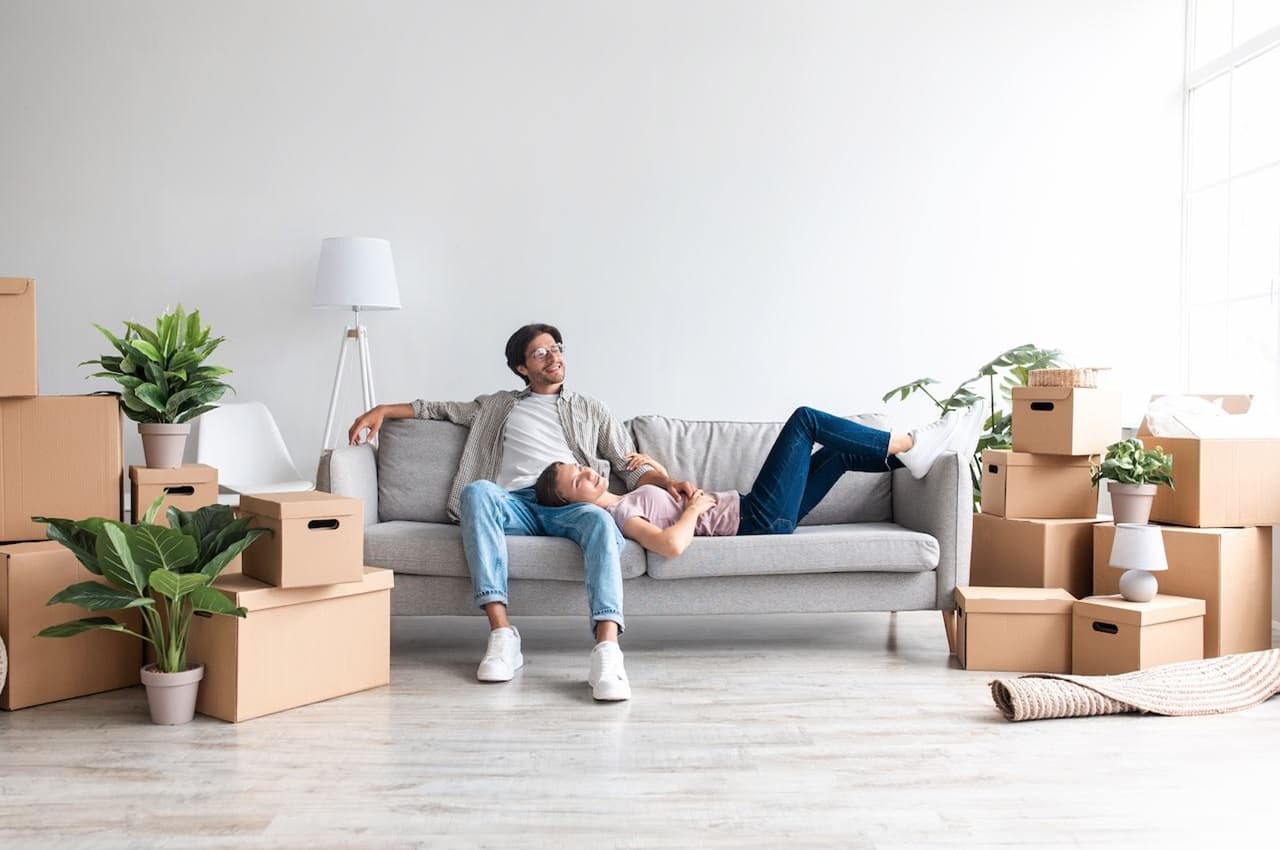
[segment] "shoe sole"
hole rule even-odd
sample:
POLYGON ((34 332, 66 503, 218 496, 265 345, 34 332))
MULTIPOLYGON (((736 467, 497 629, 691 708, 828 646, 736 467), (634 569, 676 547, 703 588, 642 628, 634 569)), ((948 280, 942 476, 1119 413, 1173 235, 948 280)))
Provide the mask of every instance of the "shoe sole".
POLYGON ((625 695, 597 695, 594 688, 588 683, 592 690, 592 699, 598 702, 617 702, 630 700, 631 696, 630 689, 626 690, 625 695))

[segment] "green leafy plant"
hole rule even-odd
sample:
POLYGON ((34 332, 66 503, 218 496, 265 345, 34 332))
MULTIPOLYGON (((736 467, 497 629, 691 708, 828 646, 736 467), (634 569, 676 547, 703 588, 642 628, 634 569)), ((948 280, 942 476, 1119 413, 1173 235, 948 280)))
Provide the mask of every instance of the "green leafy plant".
POLYGON ((1166 485, 1174 489, 1172 466, 1173 456, 1164 452, 1163 448, 1159 446, 1147 451, 1139 439, 1132 438, 1109 445, 1100 465, 1091 464, 1092 483, 1095 487, 1104 479, 1124 484, 1137 485, 1153 484, 1166 485))
POLYGON ((186 649, 193 612, 245 617, 247 612, 209 585, 231 561, 259 537, 270 532, 266 529, 249 529, 250 518, 236 519, 229 505, 211 505, 190 513, 170 506, 167 515, 171 528, 153 522, 164 499, 163 494, 149 507, 141 523, 134 525, 98 518, 80 520, 34 517, 37 522, 47 523, 47 536, 68 548, 88 570, 106 581, 80 581, 55 594, 47 604, 69 603, 91 611, 122 611, 139 608, 147 634, 137 633, 109 616, 87 617, 46 628, 39 632, 40 637, 69 637, 95 628, 122 632, 149 642, 155 649, 159 671, 169 673, 187 670, 186 649))
POLYGON ((219 379, 231 369, 203 364, 226 338, 210 338, 210 326, 202 326, 198 309, 188 315, 179 307, 156 318, 154 330, 134 322, 127 322, 124 337, 118 337, 100 325, 94 325, 112 345, 117 353, 78 364, 100 366, 102 370, 87 376, 109 378, 121 385, 123 408, 129 418, 140 423, 185 423, 212 409, 216 401, 233 388, 219 379))
POLYGON ((963 381, 947 397, 941 398, 928 387, 939 385, 938 381, 931 378, 921 378, 888 391, 881 399, 885 403, 896 397, 902 402, 916 393, 923 393, 938 407, 941 415, 959 409, 970 408, 985 398, 989 403, 989 415, 984 424, 984 433, 980 436, 974 456, 969 463, 973 485, 975 510, 981 499, 981 453, 988 449, 1009 449, 1012 445, 1012 388, 1026 385, 1032 370, 1058 367, 1062 365, 1062 352, 1054 349, 1043 349, 1030 344, 1024 344, 1007 350, 979 368, 977 374, 963 381))

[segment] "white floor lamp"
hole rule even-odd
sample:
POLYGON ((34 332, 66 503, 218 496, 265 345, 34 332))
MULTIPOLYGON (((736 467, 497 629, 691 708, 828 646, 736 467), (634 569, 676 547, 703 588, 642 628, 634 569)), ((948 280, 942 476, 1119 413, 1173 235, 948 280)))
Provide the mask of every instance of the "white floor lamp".
POLYGON ((346 328, 342 341, 325 428, 322 451, 329 448, 348 348, 354 344, 359 353, 364 409, 368 410, 376 405, 366 328, 360 324, 360 311, 381 310, 397 310, 401 307, 390 244, 384 239, 360 237, 335 237, 323 239, 316 279, 313 307, 352 310, 354 315, 353 324, 346 328))

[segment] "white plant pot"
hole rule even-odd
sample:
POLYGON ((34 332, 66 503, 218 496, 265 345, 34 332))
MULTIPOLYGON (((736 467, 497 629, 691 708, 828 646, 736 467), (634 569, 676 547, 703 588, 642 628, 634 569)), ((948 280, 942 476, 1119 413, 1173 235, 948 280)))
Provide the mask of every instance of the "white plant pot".
POLYGON ((139 423, 138 429, 142 439, 145 463, 146 468, 161 469, 178 469, 182 464, 186 441, 191 429, 190 423, 175 424, 161 423, 139 423))
POLYGON ((204 674, 204 665, 196 664, 181 672, 175 673, 160 672, 155 664, 148 664, 141 669, 141 680, 146 688, 148 702, 153 723, 164 725, 175 725, 190 722, 194 715, 199 686, 204 674))
POLYGON ((1153 503, 1157 490, 1157 484, 1132 485, 1108 480, 1108 489, 1111 501, 1113 518, 1116 523, 1148 524, 1153 503))

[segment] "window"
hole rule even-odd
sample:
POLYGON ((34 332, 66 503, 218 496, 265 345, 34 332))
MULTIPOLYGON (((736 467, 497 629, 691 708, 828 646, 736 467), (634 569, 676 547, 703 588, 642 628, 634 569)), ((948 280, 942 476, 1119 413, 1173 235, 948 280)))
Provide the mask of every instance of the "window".
POLYGON ((1280 107, 1280 3, 1275 0, 1189 0, 1186 87, 1186 151, 1184 179, 1183 295, 1187 385, 1190 392, 1247 392, 1280 391, 1280 107))

